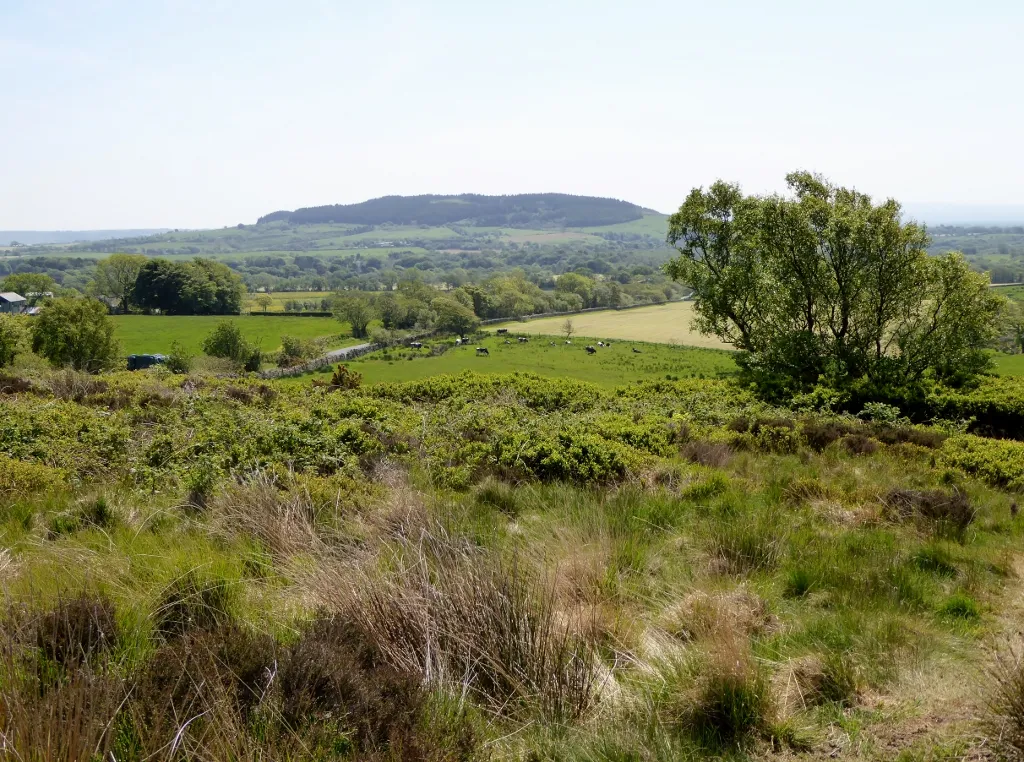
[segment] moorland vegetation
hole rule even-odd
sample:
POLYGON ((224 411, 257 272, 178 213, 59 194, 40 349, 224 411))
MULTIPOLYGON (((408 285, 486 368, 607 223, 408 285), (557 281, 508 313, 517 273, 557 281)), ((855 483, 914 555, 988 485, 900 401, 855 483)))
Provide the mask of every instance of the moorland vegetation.
MULTIPOLYGON (((691 373, 602 385, 523 373, 438 375, 404 383, 367 383, 353 363, 326 376, 272 382, 244 372, 249 344, 229 320, 210 334, 206 350, 232 362, 214 373, 182 367, 111 373, 21 362, 33 346, 22 333, 0 378, 0 581, 0 740, 10 758, 38 760, 551 760, 778 759, 913 760, 1019 758, 1024 752, 1024 665, 1020 659, 1024 461, 1024 380, 991 377, 970 338, 993 336, 998 302, 958 257, 928 259, 921 230, 899 219, 897 208, 798 174, 790 198, 746 197, 726 183, 693 192, 672 222, 678 257, 668 270, 694 288, 699 325, 740 345, 741 373, 719 373, 725 353, 708 351, 691 373)), ((410 282, 403 292, 349 296, 350 304, 399 324, 415 309, 478 319, 476 292, 463 286, 445 294, 410 282)), ((409 366, 455 350, 439 339, 384 360, 409 366)), ((46 323, 0 316, 0 358, 5 337, 46 323)), ((616 344, 604 357, 643 363, 647 349, 616 344)), ((58 304, 99 301, 55 298, 41 308, 55 322, 58 304)), ((581 353, 569 328, 555 349, 581 353)), ((673 363, 672 347, 655 362, 673 363)))

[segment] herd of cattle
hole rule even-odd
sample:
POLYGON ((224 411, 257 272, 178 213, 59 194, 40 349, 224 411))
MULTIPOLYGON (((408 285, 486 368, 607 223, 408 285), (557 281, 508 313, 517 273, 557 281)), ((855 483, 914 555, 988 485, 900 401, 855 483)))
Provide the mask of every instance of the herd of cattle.
MULTIPOLYGON (((595 355, 598 347, 606 348, 611 346, 611 342, 599 341, 596 346, 588 345, 584 347, 588 355, 595 355)), ((509 345, 512 343, 508 338, 508 328, 500 328, 496 330, 497 335, 506 337, 503 344, 509 345)), ((456 337, 455 346, 461 346, 469 343, 469 339, 464 336, 456 337)), ((476 347, 476 354, 479 356, 489 356, 489 351, 487 347, 476 347)), ((415 349, 421 349, 423 346, 422 342, 417 341, 409 342, 409 347, 415 349)), ((516 342, 523 343, 528 343, 530 338, 523 336, 518 336, 516 342)), ((637 348, 631 347, 633 353, 642 353, 637 348)), ((566 338, 565 345, 571 345, 572 341, 566 338)), ((550 345, 555 347, 555 342, 551 340, 550 345)))

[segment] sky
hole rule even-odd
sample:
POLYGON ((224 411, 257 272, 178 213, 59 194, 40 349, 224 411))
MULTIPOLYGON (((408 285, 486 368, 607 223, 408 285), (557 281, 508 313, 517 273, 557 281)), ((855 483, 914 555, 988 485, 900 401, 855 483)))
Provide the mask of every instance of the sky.
POLYGON ((895 197, 915 209, 969 205, 1024 206, 1024 99, 1020 95, 1024 3, 1007 0, 863 0, 855 3, 785 0, 630 0, 518 0, 514 3, 453 0, 275 0, 0 0, 0 229, 197 228, 249 223, 273 210, 358 201, 389 194, 562 192, 622 198, 666 213, 676 209, 691 188, 726 178, 752 193, 782 191, 786 172, 804 168, 880 197, 895 197))

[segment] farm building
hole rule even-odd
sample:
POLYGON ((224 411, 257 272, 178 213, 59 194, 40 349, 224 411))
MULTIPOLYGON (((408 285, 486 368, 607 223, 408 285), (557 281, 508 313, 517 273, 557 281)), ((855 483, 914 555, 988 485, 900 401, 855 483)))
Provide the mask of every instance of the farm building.
POLYGON ((13 292, 0 292, 0 313, 18 313, 22 312, 27 304, 25 297, 13 292))

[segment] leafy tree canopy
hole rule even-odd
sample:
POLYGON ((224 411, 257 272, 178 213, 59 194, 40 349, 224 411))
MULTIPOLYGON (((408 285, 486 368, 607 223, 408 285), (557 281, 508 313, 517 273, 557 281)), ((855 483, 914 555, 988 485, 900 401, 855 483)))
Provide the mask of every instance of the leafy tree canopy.
POLYGON ((442 332, 458 335, 462 335, 474 332, 479 327, 480 321, 471 308, 462 303, 454 296, 444 296, 434 299, 431 303, 431 307, 437 316, 435 324, 435 328, 442 332))
POLYGON ((349 323, 353 338, 367 338, 369 323, 377 317, 376 312, 368 299, 358 295, 345 295, 334 298, 334 313, 340 321, 349 323))
POLYGON ((29 305, 36 305, 42 300, 45 293, 54 293, 58 287, 53 278, 47 274, 31 272, 23 272, 9 275, 0 282, 0 292, 15 292, 26 298, 29 305))
POLYGON ((190 262, 173 262, 162 259, 151 259, 141 265, 131 293, 131 300, 134 305, 147 310, 156 310, 170 314, 236 314, 240 311, 245 288, 240 278, 222 263, 207 259, 197 258, 190 262))
POLYGON ((97 262, 90 290, 94 294, 116 298, 119 302, 121 311, 126 312, 130 311, 133 293, 138 276, 142 268, 149 260, 144 255, 128 254, 115 254, 97 262))
POLYGON ((784 394, 806 390, 819 383, 877 392, 918 387, 927 378, 960 383, 985 370, 991 362, 984 349, 994 336, 1001 298, 991 292, 986 276, 972 272, 960 253, 931 258, 924 251, 929 241, 923 227, 902 221, 900 204, 891 199, 877 205, 863 192, 834 186, 818 175, 798 171, 786 177, 792 196, 745 196, 737 185, 718 181, 707 190, 695 188, 670 221, 668 240, 681 254, 665 267, 670 276, 694 288, 696 327, 744 350, 740 364, 763 391, 784 394))

